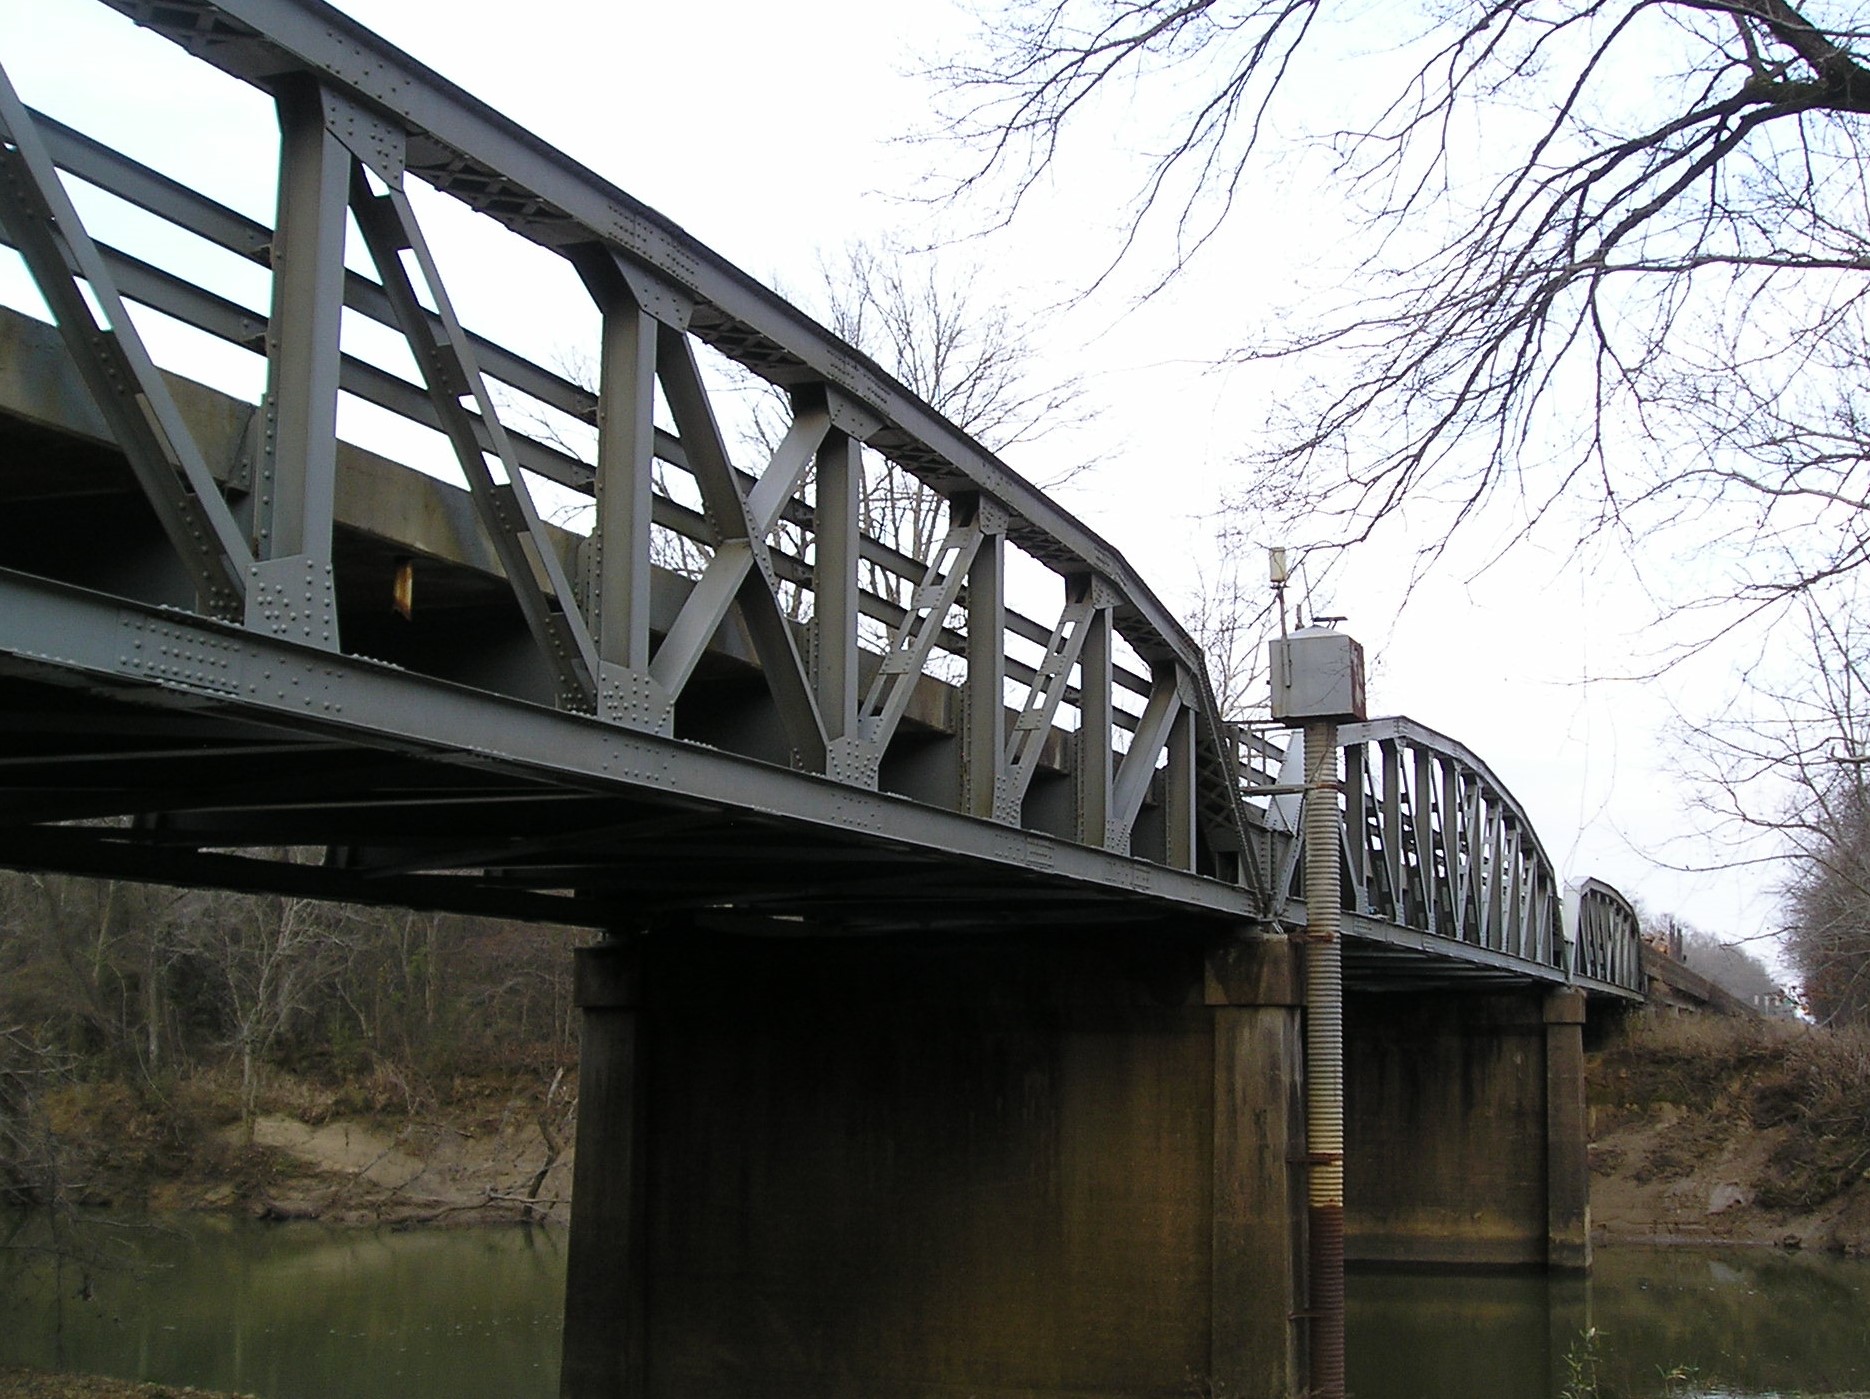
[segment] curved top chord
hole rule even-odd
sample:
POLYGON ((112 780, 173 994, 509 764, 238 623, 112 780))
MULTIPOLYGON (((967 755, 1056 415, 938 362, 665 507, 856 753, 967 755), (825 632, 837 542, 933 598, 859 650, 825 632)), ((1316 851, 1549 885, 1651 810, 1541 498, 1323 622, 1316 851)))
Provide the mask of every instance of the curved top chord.
POLYGON ((972 438, 942 417, 871 359, 669 220, 334 8, 315 0, 102 0, 235 76, 272 91, 288 71, 308 72, 402 129, 409 141, 404 169, 538 243, 560 251, 588 242, 602 243, 655 280, 649 308, 776 385, 829 382, 883 419, 866 443, 943 490, 979 490, 1008 509, 1008 537, 1059 572, 1093 572, 1119 587, 1119 611, 1140 630, 1132 642, 1146 661, 1174 660, 1194 668, 1200 655, 1191 638, 1119 552, 972 438))
POLYGON ((1340 727, 1340 742, 1343 747, 1374 742, 1394 741, 1443 754, 1479 779, 1504 809, 1510 812, 1542 863, 1555 874, 1556 868, 1545 850, 1527 813, 1505 785, 1482 759, 1459 741, 1406 717, 1394 716, 1340 727))
MULTIPOLYGON (((1453 976, 1516 977, 1531 969, 1544 980, 1582 983, 1600 992, 1641 993, 1633 920, 1615 918, 1612 909, 1629 907, 1610 886, 1587 880, 1582 920, 1575 892, 1561 901, 1556 871, 1523 808, 1489 767, 1463 744, 1405 717, 1341 725, 1338 736, 1345 755, 1343 855, 1347 875, 1346 912, 1360 921, 1356 930, 1377 948, 1363 958, 1381 965, 1384 984, 1391 987, 1453 976), (1404 957, 1405 948, 1416 954, 1436 947, 1467 969, 1456 974, 1445 960, 1432 966, 1404 957)), ((1284 778, 1267 816, 1274 829, 1297 830, 1290 785, 1284 778)), ((1294 898, 1299 851, 1289 847, 1273 886, 1294 898)))

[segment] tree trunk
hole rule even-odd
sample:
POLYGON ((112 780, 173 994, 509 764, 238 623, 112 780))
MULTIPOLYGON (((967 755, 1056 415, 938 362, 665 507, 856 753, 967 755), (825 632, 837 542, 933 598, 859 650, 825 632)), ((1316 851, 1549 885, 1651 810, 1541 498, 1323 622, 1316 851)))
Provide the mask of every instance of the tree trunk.
POLYGON ((252 1040, 250 1035, 243 1035, 241 1045, 242 1065, 241 1103, 244 1145, 250 1147, 254 1144, 257 1089, 256 1090, 252 1040))

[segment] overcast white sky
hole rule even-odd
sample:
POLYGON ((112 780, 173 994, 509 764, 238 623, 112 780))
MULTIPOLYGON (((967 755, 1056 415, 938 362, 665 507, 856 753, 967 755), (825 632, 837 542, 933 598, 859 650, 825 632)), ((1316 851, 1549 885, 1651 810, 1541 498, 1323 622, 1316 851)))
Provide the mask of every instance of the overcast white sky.
MULTIPOLYGON (((950 48, 966 20, 951 4, 824 0, 676 5, 592 0, 533 0, 522 9, 489 0, 344 0, 339 7, 663 213, 758 277, 794 290, 814 283, 818 259, 858 237, 926 238, 935 227, 968 228, 968 211, 943 213, 907 200, 938 153, 897 139, 926 120, 930 91, 912 70, 950 48)), ((1411 591, 1412 542, 1401 528, 1367 546, 1333 584, 1331 603, 1370 651, 1372 712, 1405 714, 1459 739, 1486 761, 1523 803, 1564 878, 1594 875, 1724 937, 1753 937, 1772 918, 1758 872, 1686 876, 1664 866, 1709 862, 1718 852, 1681 836, 1690 824, 1662 731, 1677 695, 1689 708, 1728 685, 1727 658, 1712 657, 1654 684, 1613 683, 1666 639, 1644 628, 1651 606, 1617 556, 1579 557, 1559 530, 1482 571, 1507 522, 1484 528, 1411 591)), ((1009 459, 1030 478, 1049 479, 1078 451, 1095 450, 1102 465, 1067 494, 1066 503, 1131 559, 1166 600, 1186 599, 1200 567, 1213 568, 1210 515, 1269 414, 1268 382, 1208 367, 1296 285, 1340 259, 1354 230, 1331 193, 1294 166, 1271 169, 1195 273, 1138 311, 1116 296, 1053 310, 1104 254, 1124 196, 1121 127, 1088 137, 1014 228, 944 253, 977 287, 1037 319, 1040 349, 1059 373, 1084 373, 1102 412, 1095 442, 1057 442, 1009 459)), ((0 60, 26 100, 178 177, 225 189, 242 167, 268 170, 274 138, 270 108, 92 0, 0 0, 0 60), (216 135, 181 146, 165 140, 154 111, 206 117, 216 135)), ((536 296, 463 305, 467 323, 544 359, 582 332, 539 321, 536 296)), ((270 183, 223 195, 270 222, 270 183)))

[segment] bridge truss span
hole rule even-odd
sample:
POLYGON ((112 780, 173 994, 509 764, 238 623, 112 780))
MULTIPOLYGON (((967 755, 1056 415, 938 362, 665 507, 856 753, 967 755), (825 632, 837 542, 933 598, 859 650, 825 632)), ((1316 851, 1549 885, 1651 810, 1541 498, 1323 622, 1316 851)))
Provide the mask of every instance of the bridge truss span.
POLYGON ((1568 888, 1565 903, 1566 954, 1573 972, 1581 978, 1638 991, 1645 990, 1644 949, 1638 912, 1620 892, 1603 881, 1587 878, 1568 888))
MULTIPOLYGON (((1397 989, 1446 981, 1455 966, 1465 978, 1538 979, 1582 985, 1601 994, 1636 996, 1642 992, 1637 921, 1626 900, 1609 885, 1592 879, 1566 893, 1526 813, 1488 766, 1461 743, 1407 718, 1392 717, 1341 726, 1344 902, 1352 933, 1363 945, 1352 954, 1370 966, 1365 980, 1397 989)), ((1297 832, 1299 796, 1287 789, 1269 800, 1264 819, 1274 831, 1297 832)), ((1273 882, 1289 901, 1303 896, 1296 883, 1302 858, 1294 838, 1284 848, 1273 882)), ((1294 743, 1287 753, 1280 784, 1295 787, 1300 778, 1294 743)))
MULTIPOLYGON (((1139 863, 1195 877, 1196 905, 1231 918, 1265 907, 1227 738, 1196 645, 1117 552, 868 359, 666 220, 318 0, 108 0, 110 7, 265 96, 281 133, 267 169, 233 173, 274 192, 273 226, 236 212, 236 199, 171 177, 28 107, 0 80, 5 173, 0 222, 54 316, 65 368, 39 377, 36 427, 107 443, 122 465, 90 452, 87 477, 64 492, 16 472, 6 491, 23 524, 0 559, 23 594, 57 583, 160 609, 186 655, 290 649, 360 691, 376 664, 680 746, 703 746, 824 782, 1001 827, 1001 857, 1047 877, 1066 846, 1096 853, 1105 884, 1133 891, 1156 881, 1139 863), (433 189, 560 266, 565 324, 594 324, 595 383, 581 384, 472 331, 457 312, 503 272, 451 255, 433 189), (90 231, 70 195, 73 183, 98 189, 268 276, 265 298, 232 298, 190 258, 163 260, 90 231), (143 341, 150 310, 259 359, 265 393, 247 413, 163 372, 143 341), (364 403, 439 442, 444 483, 395 470, 338 435, 340 403, 364 403), (769 440, 754 443, 730 421, 750 382, 784 407, 769 440), (26 517, 88 539, 82 554, 34 546, 26 517), (401 371, 366 346, 388 332, 404 355, 401 371)), ((65 819, 122 820, 199 831, 196 852, 247 845, 234 821, 99 800, 65 819)), ((287 824, 352 873, 409 860, 303 818, 287 824)), ((436 875, 490 870, 479 842, 425 864, 436 875)), ((157 683, 189 690, 203 673, 182 664, 157 683)), ((42 359, 58 353, 28 329, 15 347, 42 359)), ((74 593, 36 605, 72 613, 74 593)))
MULTIPOLYGON (((48 0, 109 8, 170 43, 205 95, 176 113, 151 96, 151 131, 232 95, 279 132, 189 180, 164 164, 202 133, 152 136, 140 159, 28 105, 0 73, 0 228, 51 315, 0 315, 0 863, 604 925, 686 919, 787 932, 1190 923, 1224 936, 1293 922, 1297 806, 1273 741, 1223 722, 1196 643, 1117 551, 869 359, 667 220, 319 0, 48 0), (514 294, 523 283, 528 334, 589 358, 582 378, 469 323, 514 294), (254 390, 204 385, 168 332, 178 327, 254 390)), ((1625 930, 1608 895, 1589 895, 1568 938, 1550 863, 1519 806, 1465 748, 1403 719, 1346 729, 1345 856, 1359 956, 1630 994, 1625 930)))

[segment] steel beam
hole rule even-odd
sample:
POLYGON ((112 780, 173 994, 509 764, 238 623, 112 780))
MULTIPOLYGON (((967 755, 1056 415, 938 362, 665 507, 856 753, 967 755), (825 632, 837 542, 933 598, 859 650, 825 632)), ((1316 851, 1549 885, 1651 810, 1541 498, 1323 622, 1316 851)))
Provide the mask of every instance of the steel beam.
POLYGON ((1135 823, 1140 813, 1168 738, 1182 705, 1180 677, 1173 665, 1164 665, 1157 675, 1155 687, 1113 781, 1111 829, 1106 845, 1111 849, 1128 852, 1135 823))
MULTIPOLYGON (((680 435, 703 500, 715 554, 707 572, 716 574, 703 603, 710 606, 731 595, 760 657, 763 676, 791 741, 795 765, 809 771, 824 771, 827 753, 825 726, 795 638, 792 623, 781 606, 766 536, 830 426, 828 413, 814 410, 801 415, 774 457, 778 475, 765 492, 756 485, 751 496, 743 495, 709 402, 692 346, 684 334, 665 323, 658 323, 657 369, 663 393, 680 435), (755 518, 755 502, 764 522, 755 518)), ((652 664, 652 677, 672 703, 686 677, 680 651, 660 673, 661 653, 652 664)))
POLYGON ((1137 901, 1198 916, 1253 921, 1258 912, 1248 890, 1031 831, 1021 831, 699 746, 450 684, 357 657, 325 655, 210 621, 102 598, 84 591, 0 570, 0 675, 26 668, 125 691, 148 702, 230 714, 391 754, 466 755, 487 768, 595 792, 635 792, 688 810, 696 804, 818 833, 835 842, 885 843, 1062 887, 1078 884, 1117 902, 1137 901))
MULTIPOLYGON (((1002 813, 997 803, 1005 756, 1005 624, 1006 600, 1004 515, 990 502, 974 496, 966 505, 982 538, 967 573, 967 671, 963 682, 962 765, 962 811, 991 820, 1002 813)), ((1017 810, 1008 824, 1018 825, 1017 810)))
POLYGON ((650 662, 655 378, 658 328, 601 250, 592 250, 577 262, 603 318, 600 379, 597 419, 599 438, 595 488, 596 510, 587 550, 589 607, 604 679, 606 717, 654 728, 662 722, 643 690, 650 662))
POLYGON ((268 375, 251 489, 255 562, 246 607, 247 625, 335 651, 339 645, 331 559, 337 451, 336 429, 350 153, 331 131, 330 98, 314 81, 284 80, 275 93, 281 140, 277 223, 270 254, 274 283, 266 343, 268 375))
POLYGON ((595 708, 598 667, 596 651, 575 604, 568 581, 525 486, 520 466, 442 285, 441 277, 404 192, 392 185, 374 194, 359 163, 351 170, 351 208, 462 471, 485 532, 500 557, 510 586, 537 644, 553 671, 560 706, 585 712, 595 708), (444 332, 437 337, 400 253, 412 253, 444 332), (503 480, 496 480, 462 400, 471 396, 500 465, 503 480))
POLYGON ((73 360, 196 587, 204 610, 222 618, 241 614, 253 555, 125 308, 105 264, 69 200, 32 121, 5 74, 0 69, 0 219, 51 310, 73 360))
MULTIPOLYGON (((778 610, 772 565, 765 538, 786 499, 798 485, 829 427, 829 415, 822 411, 805 410, 796 417, 749 498, 741 498, 738 485, 724 473, 719 484, 734 497, 734 509, 725 518, 711 517, 714 551, 651 662, 650 675, 669 704, 678 699, 732 605, 751 589, 765 588, 771 610, 778 610)), ((788 652, 781 661, 796 660, 796 652, 788 652)), ((743 606, 743 614, 760 605, 743 606)))
POLYGON ((1074 768, 1077 802, 1077 836, 1080 842, 1107 849, 1111 829, 1113 705, 1112 619, 1110 606, 1093 606, 1086 620, 1080 663, 1079 717, 1074 768))
MULTIPOLYGON (((859 738, 857 707, 859 676, 859 576, 862 470, 861 443, 845 432, 832 430, 818 448, 815 471, 811 577, 813 608, 811 627, 814 686, 828 741, 833 749, 832 775, 844 776, 846 750, 859 738)), ((874 782, 874 763, 866 766, 874 782)))
MULTIPOLYGON (((1066 580, 1067 598, 1037 671, 1029 683, 1028 695, 1011 733, 995 796, 994 809, 995 818, 1012 825, 1020 822, 1023 802, 1037 768, 1039 754, 1067 690, 1071 673, 1084 649, 1093 616, 1098 612, 1095 580, 1085 577, 1066 580)), ((1108 747, 1108 717, 1097 738, 1108 747)), ((1082 831, 1086 823, 1081 815, 1079 826, 1082 831)), ((1103 767, 1108 775, 1108 756, 1103 767)))

